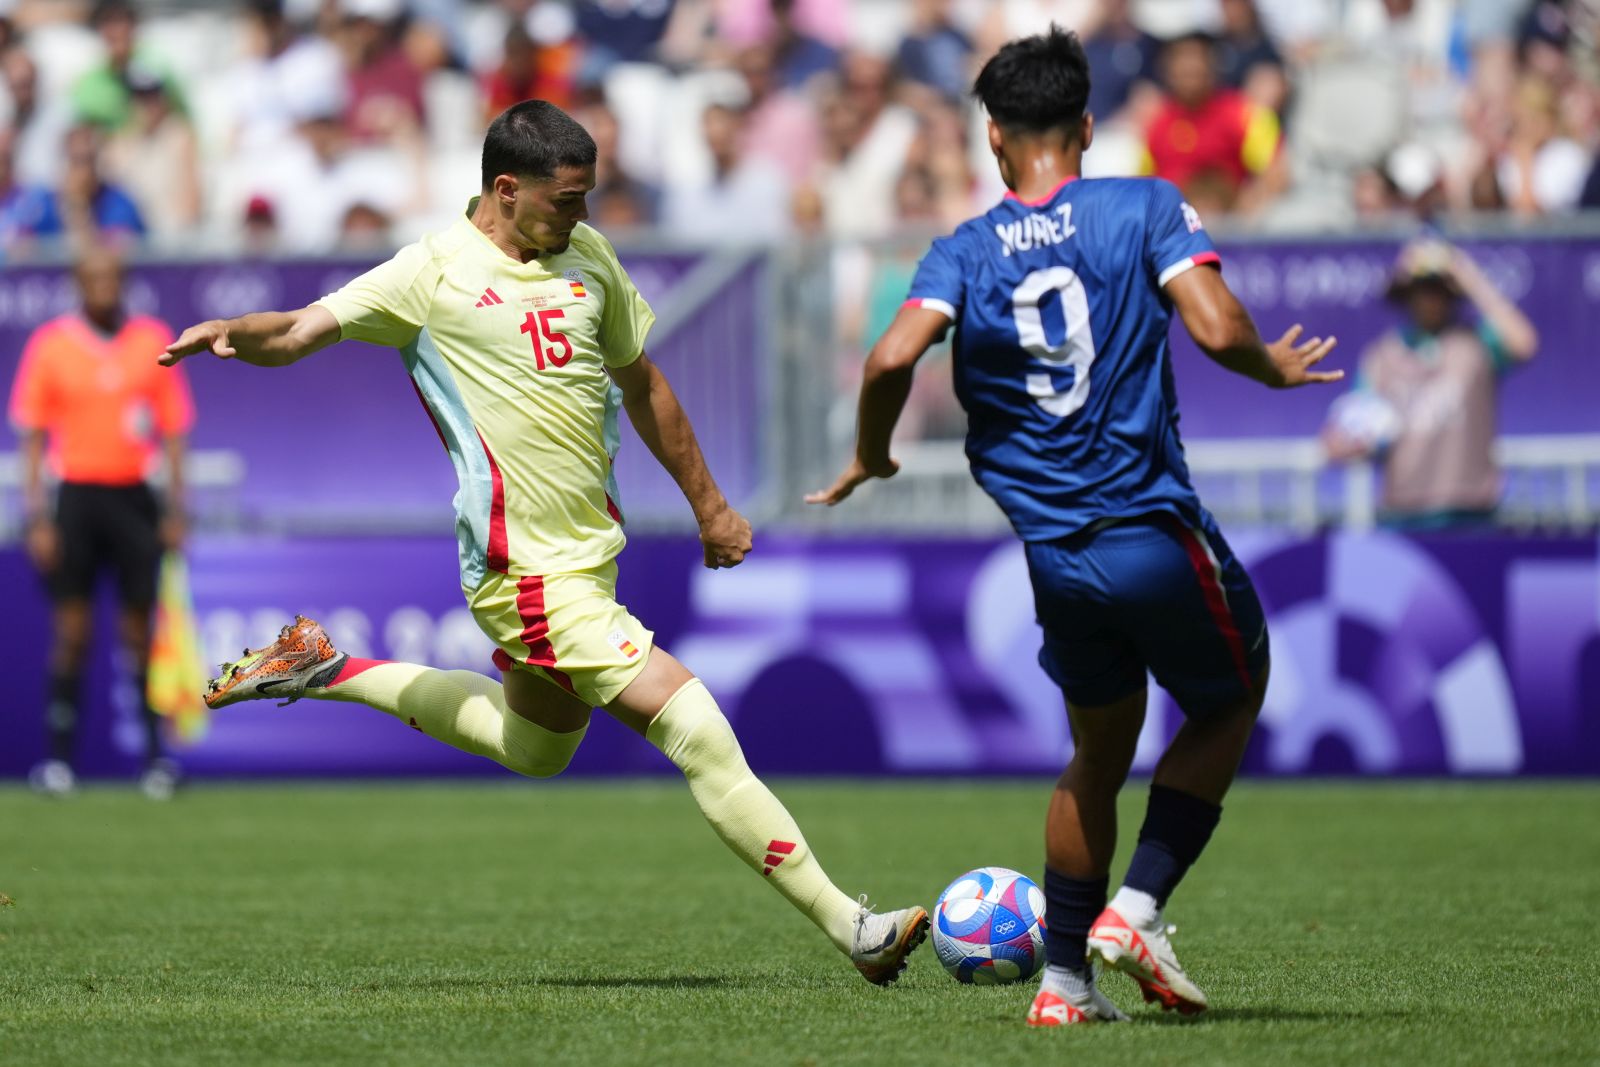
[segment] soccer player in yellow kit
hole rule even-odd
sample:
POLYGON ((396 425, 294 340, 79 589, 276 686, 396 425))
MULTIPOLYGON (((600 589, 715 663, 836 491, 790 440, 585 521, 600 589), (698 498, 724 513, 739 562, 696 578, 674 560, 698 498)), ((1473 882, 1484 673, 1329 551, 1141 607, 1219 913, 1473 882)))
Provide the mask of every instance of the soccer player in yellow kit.
POLYGON ((461 481, 456 503, 461 581, 476 621, 495 643, 501 684, 475 673, 348 657, 314 621, 298 617, 273 644, 224 667, 205 697, 213 708, 244 699, 298 697, 369 704, 454 747, 488 757, 524 775, 547 778, 563 771, 584 735, 594 706, 647 737, 682 771, 703 814, 726 844, 821 929, 871 983, 892 983, 927 932, 927 914, 918 906, 878 915, 831 884, 790 814, 750 770, 729 724, 706 688, 615 599, 616 561, 625 542, 612 474, 619 407, 684 493, 698 520, 706 567, 735 567, 752 548, 750 524, 727 503, 709 472, 686 416, 662 373, 643 352, 653 315, 602 236, 586 224, 585 196, 595 183, 596 145, 582 127, 551 103, 527 100, 501 114, 486 132, 481 191, 453 227, 415 243, 337 292, 299 311, 262 313, 192 325, 167 349, 166 364, 203 351, 263 366, 285 366, 343 338, 398 348, 461 481))

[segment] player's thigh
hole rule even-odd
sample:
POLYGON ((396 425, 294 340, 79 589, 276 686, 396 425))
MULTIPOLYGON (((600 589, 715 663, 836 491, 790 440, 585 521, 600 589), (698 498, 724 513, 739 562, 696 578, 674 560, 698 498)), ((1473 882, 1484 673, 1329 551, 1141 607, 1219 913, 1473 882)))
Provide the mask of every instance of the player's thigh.
POLYGON ((620 722, 643 735, 649 725, 676 693, 695 677, 680 661, 657 645, 650 652, 645 667, 605 710, 620 722))
POLYGON ((496 645, 495 662, 504 672, 515 668, 534 673, 591 708, 609 705, 647 667, 654 636, 616 600, 614 562, 590 570, 542 576, 488 575, 478 589, 467 592, 474 619, 496 645))
POLYGON ((1124 558, 1111 565, 1129 578, 1120 588, 1118 606, 1150 672, 1189 717, 1200 717, 1258 702, 1270 651, 1264 613, 1250 578, 1208 514, 1192 525, 1164 514, 1138 526, 1138 543, 1132 537, 1106 551, 1124 558))
POLYGON ((1074 764, 1094 770, 1100 778, 1120 783, 1131 768, 1146 715, 1147 689, 1142 687, 1109 704, 1094 706, 1068 705, 1069 723, 1074 744, 1074 764))
POLYGON ((90 601, 102 558, 98 528, 96 487, 64 483, 58 488, 55 515, 60 550, 55 570, 45 576, 48 592, 58 605, 70 601, 90 601))
POLYGON ((1041 668, 1061 689, 1069 706, 1096 710, 1115 705, 1146 689, 1146 670, 1134 641, 1122 630, 1103 582, 1088 565, 1083 550, 1088 538, 1076 537, 1054 542, 1030 542, 1025 545, 1037 616, 1044 636, 1038 659, 1041 668))
POLYGON ((105 553, 115 571, 119 598, 125 617, 130 620, 141 612, 147 616, 154 603, 162 553, 159 504, 148 485, 111 489, 106 494, 100 517, 100 526, 105 553))
POLYGON ((570 733, 586 727, 593 711, 584 700, 562 689, 543 674, 513 663, 503 673, 503 692, 508 707, 512 712, 545 729, 558 733, 570 733))

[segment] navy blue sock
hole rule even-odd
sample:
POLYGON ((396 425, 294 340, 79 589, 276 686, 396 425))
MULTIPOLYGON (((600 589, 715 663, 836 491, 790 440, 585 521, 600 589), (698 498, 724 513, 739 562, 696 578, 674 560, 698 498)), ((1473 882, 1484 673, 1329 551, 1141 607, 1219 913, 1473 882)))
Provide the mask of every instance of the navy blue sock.
POLYGON ((1124 884, 1154 897, 1158 907, 1164 908, 1168 899, 1207 844, 1220 819, 1222 808, 1189 794, 1159 785, 1152 785, 1146 814, 1124 884))
POLYGON ((81 687, 81 673, 77 671, 52 672, 49 682, 49 699, 46 712, 46 723, 50 758, 70 763, 73 759, 79 716, 79 695, 81 687))
POLYGON ((139 694, 141 717, 146 743, 146 763, 162 758, 163 752, 159 714, 148 703, 148 673, 141 672, 136 677, 137 693, 139 694))
POLYGON ((1087 974, 1089 967, 1087 956, 1087 933, 1106 905, 1109 880, 1106 876, 1092 880, 1073 879, 1047 868, 1045 872, 1046 924, 1045 947, 1047 961, 1050 965, 1066 968, 1080 974, 1087 974))

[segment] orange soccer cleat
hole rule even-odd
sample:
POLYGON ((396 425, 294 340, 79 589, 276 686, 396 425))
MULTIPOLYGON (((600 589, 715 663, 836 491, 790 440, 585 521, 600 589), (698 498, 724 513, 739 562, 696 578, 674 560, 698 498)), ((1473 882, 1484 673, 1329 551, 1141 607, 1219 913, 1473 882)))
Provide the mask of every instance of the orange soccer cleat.
POLYGON ((308 686, 325 683, 335 676, 349 656, 337 650, 323 628, 313 620, 297 615, 293 624, 283 627, 273 644, 255 651, 246 649, 240 661, 222 665, 220 676, 210 681, 203 697, 207 706, 214 709, 243 700, 286 697, 285 704, 297 700, 308 686))

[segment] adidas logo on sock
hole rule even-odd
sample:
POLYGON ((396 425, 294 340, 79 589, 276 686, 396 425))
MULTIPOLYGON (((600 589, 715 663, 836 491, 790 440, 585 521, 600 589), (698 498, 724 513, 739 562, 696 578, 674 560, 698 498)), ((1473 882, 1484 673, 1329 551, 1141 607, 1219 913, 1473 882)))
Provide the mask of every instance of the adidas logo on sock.
POLYGON ((503 303, 503 300, 496 294, 492 288, 487 288, 480 300, 476 302, 475 307, 483 307, 497 305, 503 303))
POLYGON ((792 842, 772 840, 767 847, 767 854, 764 859, 763 875, 768 876, 798 847, 792 842))

